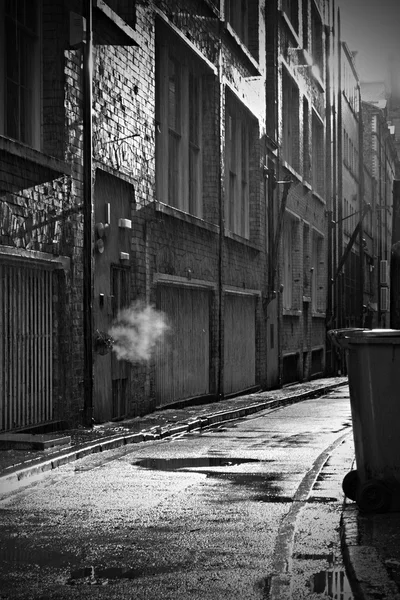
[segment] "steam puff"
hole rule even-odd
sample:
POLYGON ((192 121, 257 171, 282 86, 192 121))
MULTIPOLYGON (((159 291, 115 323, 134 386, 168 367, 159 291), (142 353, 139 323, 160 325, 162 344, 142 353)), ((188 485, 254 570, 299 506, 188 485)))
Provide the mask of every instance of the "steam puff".
POLYGON ((109 332, 114 341, 113 350, 116 354, 118 360, 124 360, 134 363, 143 362, 149 360, 153 350, 164 332, 169 328, 164 313, 158 311, 151 306, 139 301, 132 304, 129 308, 120 310, 114 323, 109 332))

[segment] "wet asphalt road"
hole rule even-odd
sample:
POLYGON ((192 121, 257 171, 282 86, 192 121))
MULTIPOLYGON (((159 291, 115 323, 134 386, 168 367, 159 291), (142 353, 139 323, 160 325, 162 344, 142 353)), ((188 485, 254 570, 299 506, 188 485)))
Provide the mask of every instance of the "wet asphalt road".
POLYGON ((89 456, 29 482, 28 486, 0 494, 0 599, 132 598, 136 600, 245 599, 295 600, 332 597, 341 590, 343 600, 350 600, 351 594, 341 561, 338 531, 342 498, 340 484, 345 473, 350 469, 353 455, 349 398, 340 388, 323 397, 264 412, 205 432, 124 447, 89 456))

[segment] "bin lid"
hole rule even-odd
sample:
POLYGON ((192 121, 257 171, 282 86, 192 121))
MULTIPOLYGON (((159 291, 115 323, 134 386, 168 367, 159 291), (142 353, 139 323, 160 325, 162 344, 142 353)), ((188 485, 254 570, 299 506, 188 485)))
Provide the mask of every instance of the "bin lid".
POLYGON ((398 343, 400 343, 400 329, 375 329, 369 330, 367 329, 362 331, 357 332, 356 336, 352 335, 346 336, 348 343, 368 343, 368 341, 373 340, 378 343, 379 340, 383 342, 396 342, 395 338, 398 338, 398 343))
POLYGON ((365 329, 358 332, 357 335, 371 337, 385 337, 400 336, 400 329, 365 329))

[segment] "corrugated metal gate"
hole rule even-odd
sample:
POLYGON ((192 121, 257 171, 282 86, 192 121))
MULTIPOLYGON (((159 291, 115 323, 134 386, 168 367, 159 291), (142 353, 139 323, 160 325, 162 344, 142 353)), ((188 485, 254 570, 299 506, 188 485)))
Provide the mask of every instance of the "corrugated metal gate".
POLYGON ((53 318, 52 297, 53 271, 28 266, 2 263, 0 267, 0 429, 5 431, 51 420, 53 416, 52 395, 53 318))
POLYGON ((156 356, 156 397, 157 405, 164 405, 182 399, 208 394, 210 389, 209 370, 210 354, 209 350, 210 336, 210 292, 206 290, 160 285, 158 291, 157 307, 167 314, 171 330, 165 334, 156 356))
POLYGON ((255 331, 256 315, 256 298, 253 296, 239 295, 228 293, 225 296, 224 327, 224 395, 241 391, 255 385, 256 359, 256 335, 255 331))

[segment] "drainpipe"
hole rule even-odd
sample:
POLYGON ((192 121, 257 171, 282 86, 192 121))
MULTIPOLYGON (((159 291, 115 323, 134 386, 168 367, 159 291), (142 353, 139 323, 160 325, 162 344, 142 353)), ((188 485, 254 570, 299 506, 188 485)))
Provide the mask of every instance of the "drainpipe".
POLYGON ((93 286, 93 267, 92 263, 93 241, 92 216, 93 212, 92 201, 92 0, 86 0, 84 8, 86 23, 86 38, 83 53, 83 84, 84 90, 83 101, 83 212, 83 319, 84 353, 84 395, 83 424, 90 427, 93 423, 93 335, 92 312, 93 286))
POLYGON ((363 228, 364 206, 364 172, 363 149, 363 126, 362 103, 360 84, 358 87, 359 109, 359 166, 359 213, 360 217, 359 224, 359 252, 360 256, 359 275, 360 297, 360 305, 359 326, 363 328, 364 285, 364 263, 363 228))
POLYGON ((223 96, 222 73, 222 30, 224 22, 220 18, 219 23, 218 56, 218 79, 217 83, 218 89, 218 124, 217 128, 218 134, 218 162, 220 171, 218 185, 219 219, 219 237, 218 260, 218 300, 219 304, 218 313, 218 369, 217 392, 218 399, 223 398, 223 352, 224 348, 223 341, 223 272, 224 250, 224 233, 225 227, 224 206, 223 183, 224 170, 223 165, 223 145, 222 134, 223 96))
MULTIPOLYGON (((332 145, 333 134, 332 129, 332 108, 331 104, 332 94, 331 78, 332 74, 331 67, 331 45, 333 26, 330 18, 326 30, 325 52, 326 60, 326 103, 327 145, 326 165, 327 183, 326 187, 327 207, 326 215, 327 221, 326 232, 327 230, 327 293, 326 297, 327 307, 327 321, 328 329, 332 327, 332 288, 331 284, 332 276, 332 178, 332 154, 333 150, 332 145)), ((328 340, 326 343, 325 372, 330 373, 332 368, 332 347, 328 340), (328 362, 328 354, 330 359, 328 362)))
MULTIPOLYGON (((341 255, 343 251, 343 227, 342 223, 343 213, 343 168, 342 123, 342 104, 341 71, 342 73, 341 56, 342 49, 341 34, 340 9, 338 7, 337 37, 338 66, 337 79, 337 146, 336 150, 337 154, 337 218, 338 227, 337 236, 337 246, 338 254, 341 255)), ((336 289, 337 323, 336 327, 343 327, 344 321, 344 308, 343 304, 344 300, 344 276, 341 276, 336 289)))

